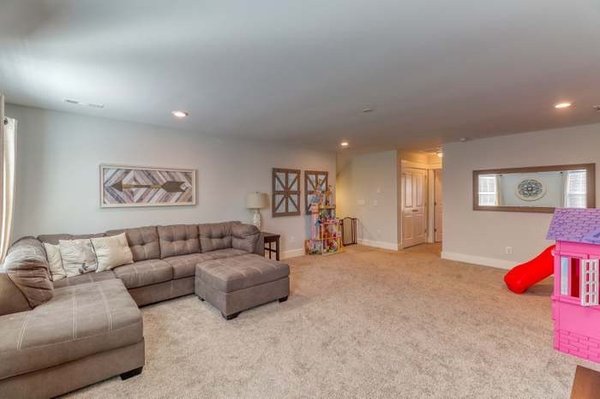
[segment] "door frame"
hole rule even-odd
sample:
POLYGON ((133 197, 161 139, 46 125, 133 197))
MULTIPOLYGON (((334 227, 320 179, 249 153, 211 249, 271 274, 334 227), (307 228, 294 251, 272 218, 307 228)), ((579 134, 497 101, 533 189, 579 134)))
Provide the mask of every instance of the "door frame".
POLYGON ((424 162, 417 162, 401 159, 398 163, 397 175, 399 179, 397 203, 398 215, 397 231, 398 235, 398 246, 399 250, 406 248, 404 245, 402 237, 403 230, 402 215, 403 217, 402 194, 402 169, 406 168, 419 169, 423 169, 427 171, 427 194, 426 198, 427 232, 427 243, 433 243, 435 238, 433 233, 434 227, 434 219, 432 214, 433 210, 433 207, 429 205, 432 204, 434 199, 433 196, 434 191, 432 187, 434 170, 439 169, 443 170, 443 166, 441 158, 438 162, 422 163, 424 162))
MULTIPOLYGON (((443 170, 441 167, 432 169, 433 191, 432 199, 433 203, 433 213, 433 221, 430 227, 432 228, 432 243, 442 242, 443 238, 443 222, 442 224, 442 231, 441 236, 439 241, 436 240, 436 236, 437 230, 436 226, 437 218, 437 208, 438 206, 437 201, 437 197, 438 193, 436 189, 436 180, 438 176, 441 176, 441 192, 443 192, 443 170)), ((443 200, 442 203, 442 212, 440 217, 443 221, 443 200)))
POLYGON ((430 177, 430 172, 428 168, 421 165, 412 163, 413 162, 402 161, 400 177, 401 196, 399 199, 400 206, 399 207, 399 216, 400 226, 399 231, 400 235, 399 240, 399 248, 402 249, 421 244, 413 244, 409 246, 406 246, 403 240, 404 234, 404 225, 403 221, 404 213, 404 203, 403 199, 404 191, 404 169, 412 169, 424 171, 425 178, 423 190, 425 227, 426 225, 425 238, 425 243, 429 242, 430 220, 429 209, 430 209, 429 204, 430 200, 429 195, 430 191, 429 187, 430 177))

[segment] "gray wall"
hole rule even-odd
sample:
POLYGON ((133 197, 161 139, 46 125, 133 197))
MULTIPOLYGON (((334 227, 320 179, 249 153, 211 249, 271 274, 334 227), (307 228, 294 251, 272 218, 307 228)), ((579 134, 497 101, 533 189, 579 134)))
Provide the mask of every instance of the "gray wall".
MULTIPOLYGON (((505 268, 511 267, 516 263, 530 259, 551 243, 545 240, 546 233, 552 214, 476 211, 472 211, 472 170, 486 169, 567 164, 594 163, 600 163, 600 124, 549 130, 444 145, 444 175, 443 179, 444 213, 444 226, 443 257, 458 260, 505 268), (506 247, 512 247, 512 254, 506 254, 506 247)), ((596 172, 597 200, 600 187, 599 180, 600 170, 596 172)))
POLYGON ((350 216, 359 218, 359 226, 358 237, 361 243, 368 245, 389 249, 397 249, 398 245, 397 224, 397 151, 387 151, 353 156, 348 158, 342 157, 338 161, 338 188, 337 195, 339 216, 350 216))
MULTIPOLYGON (((7 105, 6 115, 18 119, 17 182, 14 236, 64 232, 75 233, 98 232, 107 229, 154 224, 211 222, 235 219, 246 221, 251 220, 251 213, 244 208, 245 195, 252 191, 271 192, 271 167, 286 167, 329 171, 331 185, 335 184, 336 154, 305 149, 274 145, 268 142, 225 140, 203 136, 197 133, 50 111, 11 105, 7 105), (104 209, 99 208, 99 167, 101 163, 197 169, 198 191, 198 205, 190 207, 134 208, 104 209)), ((308 221, 305 216, 270 218, 270 209, 263 209, 264 230, 283 233, 283 249, 290 255, 301 254, 308 221)))

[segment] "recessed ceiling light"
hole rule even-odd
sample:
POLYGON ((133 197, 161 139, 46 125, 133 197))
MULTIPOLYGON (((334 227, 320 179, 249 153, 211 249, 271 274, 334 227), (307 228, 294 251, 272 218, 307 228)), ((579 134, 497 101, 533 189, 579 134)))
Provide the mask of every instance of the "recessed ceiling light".
POLYGON ((189 115, 188 112, 183 111, 179 110, 174 110, 176 111, 172 111, 172 115, 176 117, 177 118, 184 118, 188 116, 189 115))
POLYGON ((374 109, 371 107, 364 107, 362 110, 363 113, 368 113, 373 112, 374 109))
POLYGON ((348 147, 349 146, 349 142, 347 141, 342 141, 340 144, 340 146, 344 147, 348 147))
POLYGON ((469 140, 469 138, 467 137, 463 137, 459 138, 460 143, 461 142, 465 142, 469 140))
POLYGON ((572 102, 560 102, 556 104, 555 103, 554 108, 559 109, 563 109, 568 108, 572 106, 572 102))

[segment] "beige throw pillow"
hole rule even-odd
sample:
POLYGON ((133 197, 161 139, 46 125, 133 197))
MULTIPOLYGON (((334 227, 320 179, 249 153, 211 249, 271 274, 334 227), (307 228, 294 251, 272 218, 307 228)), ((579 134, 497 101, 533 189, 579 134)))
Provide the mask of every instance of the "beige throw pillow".
POLYGON ((44 243, 44 245, 48 259, 51 276, 52 281, 57 281, 67 277, 66 272, 64 269, 59 245, 55 245, 44 243))
POLYGON ((118 235, 91 239, 98 261, 98 267, 96 271, 99 272, 112 269, 118 266, 133 263, 133 255, 128 243, 125 232, 118 235))
POLYGON ((97 260, 90 239, 78 239, 74 240, 59 240, 60 253, 62 258, 63 264, 67 277, 71 277, 90 272, 95 272, 97 268, 97 260))

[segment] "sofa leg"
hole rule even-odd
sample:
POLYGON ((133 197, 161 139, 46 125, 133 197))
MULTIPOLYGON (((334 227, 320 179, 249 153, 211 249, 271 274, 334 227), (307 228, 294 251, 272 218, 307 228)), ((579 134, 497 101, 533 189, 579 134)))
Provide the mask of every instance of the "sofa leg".
POLYGON ((201 301, 205 301, 205 299, 201 297, 199 297, 197 298, 201 301))
POLYGON ((279 298, 279 302, 281 303, 286 301, 288 300, 288 296, 284 296, 286 297, 279 298))
POLYGON ((134 369, 121 374, 120 375, 120 376, 122 380, 126 380, 133 377, 138 375, 142 373, 143 367, 139 367, 139 368, 134 369))
POLYGON ((221 313, 223 318, 227 319, 225 320, 230 320, 234 319, 239 316, 239 314, 242 312, 238 312, 228 315, 226 315, 222 313, 221 313))

